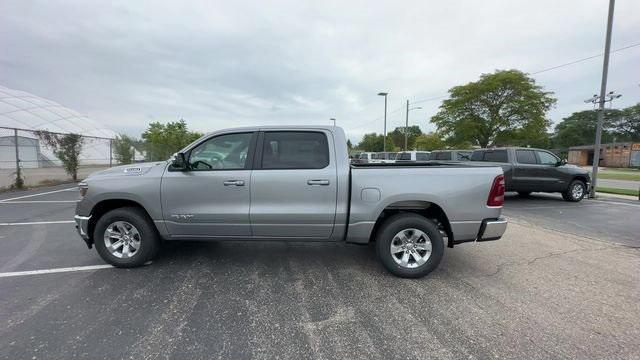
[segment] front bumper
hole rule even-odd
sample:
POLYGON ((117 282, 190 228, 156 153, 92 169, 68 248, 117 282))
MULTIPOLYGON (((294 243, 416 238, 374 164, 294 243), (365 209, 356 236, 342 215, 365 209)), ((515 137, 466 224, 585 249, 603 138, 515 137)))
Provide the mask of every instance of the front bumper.
POLYGON ((505 232, 507 227, 507 221, 504 217, 500 217, 496 219, 486 219, 482 222, 478 236, 476 241, 487 241, 496 240, 500 239, 505 232))
POLYGON ((92 246, 92 242, 88 230, 89 226, 89 222, 92 216, 86 216, 74 215, 74 219, 76 223, 76 228, 80 236, 85 242, 90 249, 92 246))

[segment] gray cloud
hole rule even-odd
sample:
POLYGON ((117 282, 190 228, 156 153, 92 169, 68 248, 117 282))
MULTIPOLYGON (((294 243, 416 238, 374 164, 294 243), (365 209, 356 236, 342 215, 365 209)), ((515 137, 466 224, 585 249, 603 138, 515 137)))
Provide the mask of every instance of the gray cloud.
MULTIPOLYGON (((407 98, 414 101, 444 95, 449 87, 475 80, 482 73, 508 67, 531 72, 602 52, 607 5, 602 1, 475 2, 467 1, 440 3, 417 1, 404 3, 380 2, 172 2, 62 2, 9 0, 0 5, 0 83, 8 87, 25 90, 71 107, 118 131, 138 134, 150 120, 169 121, 184 117, 192 127, 204 131, 238 125, 288 123, 329 123, 328 118, 335 116, 354 141, 365 132, 381 131, 382 99, 375 94, 382 89, 390 91, 390 110, 398 109, 407 98)), ((549 114, 554 121, 587 106, 581 101, 598 90, 601 58, 536 75, 536 80, 559 97, 558 107, 549 114)), ((613 55, 609 88, 624 94, 618 105, 627 106, 640 100, 639 47, 613 55)), ((640 42, 640 32, 633 14, 640 12, 639 2, 617 2, 613 48, 640 42)), ((431 130, 428 118, 436 112, 439 100, 421 103, 423 110, 412 112, 411 121, 431 130)), ((402 110, 389 115, 389 128, 405 122, 402 110)))

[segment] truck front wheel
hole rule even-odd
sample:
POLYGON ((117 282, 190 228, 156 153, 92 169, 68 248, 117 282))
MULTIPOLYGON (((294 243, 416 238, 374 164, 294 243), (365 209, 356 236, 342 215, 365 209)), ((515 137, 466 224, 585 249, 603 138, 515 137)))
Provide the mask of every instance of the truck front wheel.
POLYGON ((104 261, 116 267, 136 267, 142 265, 153 258, 159 249, 159 242, 156 230, 145 212, 135 207, 124 207, 109 211, 99 218, 96 224, 94 232, 94 240, 97 251, 104 261))
POLYGON ((584 182, 580 180, 573 180, 569 185, 566 191, 562 193, 563 199, 566 201, 574 202, 578 202, 582 200, 586 194, 586 186, 584 182))
POLYGON ((379 229, 376 238, 376 248, 378 257, 388 271, 397 276, 407 278, 418 278, 426 275, 437 268, 443 256, 444 250, 444 244, 442 236, 435 223, 419 215, 411 213, 400 213, 389 218, 379 229))

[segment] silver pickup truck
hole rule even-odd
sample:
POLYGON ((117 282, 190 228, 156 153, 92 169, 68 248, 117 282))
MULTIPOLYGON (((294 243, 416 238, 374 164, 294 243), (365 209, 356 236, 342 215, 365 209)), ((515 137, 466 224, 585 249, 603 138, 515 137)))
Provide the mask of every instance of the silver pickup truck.
POLYGON ((500 216, 504 198, 504 180, 501 168, 493 166, 482 167, 432 162, 427 163, 373 164, 350 165, 345 135, 341 128, 328 126, 283 126, 227 129, 208 134, 180 151, 169 161, 120 166, 93 174, 80 184, 81 199, 77 205, 75 220, 79 234, 91 249, 93 244, 104 261, 118 267, 132 267, 144 264, 155 256, 163 240, 244 240, 343 241, 360 244, 375 242, 380 261, 391 273, 403 277, 421 277, 435 269, 443 257, 444 247, 471 241, 497 240, 504 232, 508 223, 500 216))

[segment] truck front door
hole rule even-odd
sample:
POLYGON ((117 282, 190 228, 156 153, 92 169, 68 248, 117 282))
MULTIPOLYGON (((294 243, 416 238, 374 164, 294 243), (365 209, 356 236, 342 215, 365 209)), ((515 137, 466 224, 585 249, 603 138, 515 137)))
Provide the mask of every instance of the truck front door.
POLYGON ((253 237, 315 239, 327 239, 331 236, 334 226, 337 201, 337 174, 333 138, 330 132, 320 130, 298 131, 286 131, 266 131, 260 134, 257 147, 256 160, 251 181, 251 201, 250 214, 253 237))
POLYGON ((212 237, 251 237, 251 227, 249 219, 249 211, 251 180, 251 160, 258 133, 246 132, 219 135, 206 139, 186 154, 189 168, 184 171, 168 169, 163 176, 161 187, 162 210, 167 229, 172 236, 201 238, 212 237))

